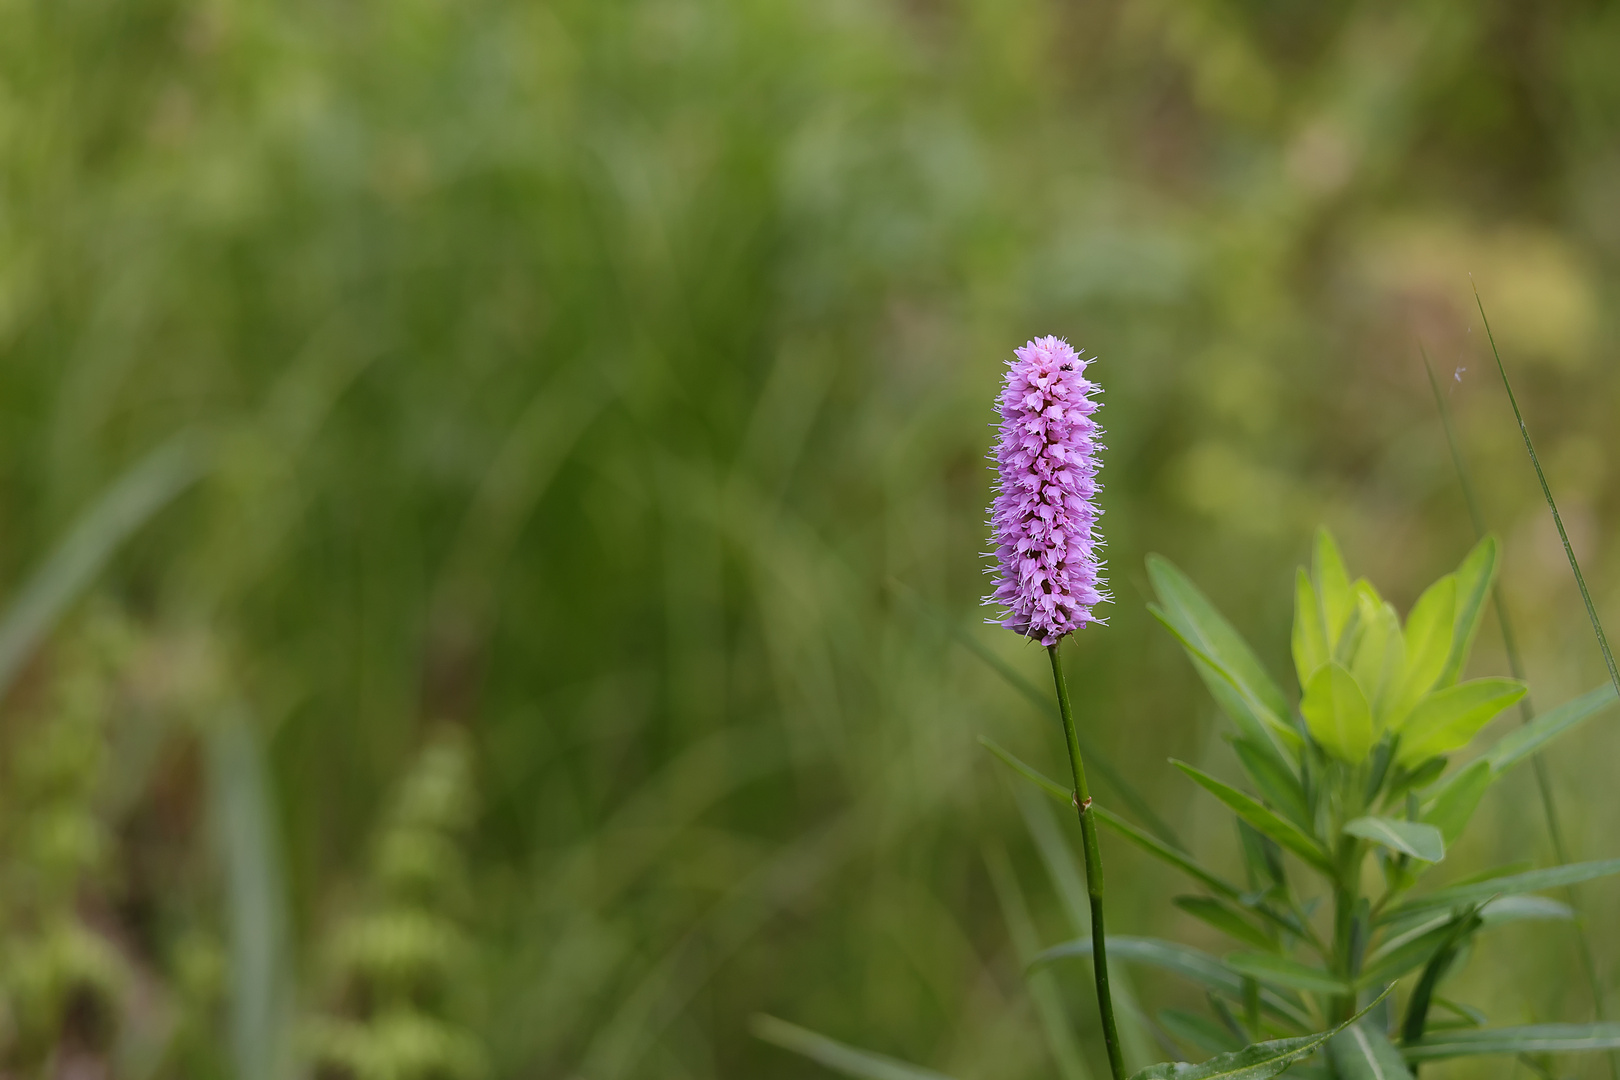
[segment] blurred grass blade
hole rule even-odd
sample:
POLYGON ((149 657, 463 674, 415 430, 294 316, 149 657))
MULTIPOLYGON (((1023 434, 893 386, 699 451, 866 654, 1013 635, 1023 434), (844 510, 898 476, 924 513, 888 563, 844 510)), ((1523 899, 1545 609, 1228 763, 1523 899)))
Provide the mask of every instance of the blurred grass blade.
POLYGON ((1546 1024, 1496 1029, 1451 1031, 1429 1035, 1420 1040, 1402 1045, 1402 1052, 1410 1061, 1431 1061, 1470 1056, 1529 1053, 1565 1053, 1620 1049, 1620 1023, 1600 1022, 1588 1024, 1546 1024))
MULTIPOLYGON (((1039 1021, 1060 1077, 1064 1080, 1090 1080, 1090 1074, 1064 1007, 1061 991, 1052 972, 1044 970, 1027 972, 1026 983, 1039 1021)), ((1004 850, 996 845, 985 850, 985 863, 1013 945, 1021 965, 1027 966, 1039 952, 1039 940, 1022 891, 1004 850)))
POLYGON ((1536 754, 1551 740, 1565 733, 1620 700, 1614 688, 1608 685, 1599 687, 1540 716, 1497 742, 1485 756, 1493 772, 1499 774, 1526 758, 1536 754))
POLYGON ((24 585, 0 623, 0 697, 4 694, 40 642, 63 612, 88 585, 124 541, 155 514, 202 475, 206 462, 194 436, 184 434, 174 437, 136 463, 80 515, 67 535, 24 585))
POLYGON ((951 1080, 943 1074, 878 1054, 852 1047, 785 1021, 758 1013, 751 1021, 752 1032, 760 1039, 810 1059, 834 1071, 857 1080, 951 1080))
MULTIPOLYGON (((1159 840, 1103 807, 1094 803, 1092 810, 1099 821, 1146 851, 1195 878, 1222 896, 1236 900, 1243 895, 1239 889, 1197 863, 1191 856, 1159 840)), ((1051 797, 1065 806, 1073 809, 1073 793, 1027 764, 988 737, 980 736, 979 742, 1006 765, 1030 781, 1051 797)))
POLYGON ((216 839, 225 873, 230 946, 230 1034, 237 1075, 242 1080, 279 1080, 289 1074, 286 1055, 293 977, 287 966, 290 942, 275 813, 265 757, 246 709, 238 704, 227 707, 206 736, 216 839))
POLYGON ((1476 285, 1475 290, 1476 300, 1499 373, 1508 396, 1529 457, 1558 532, 1568 562, 1574 576, 1615 691, 1620 695, 1620 674, 1574 552, 1565 527, 1536 452, 1521 411, 1495 342, 1476 285))
MULTIPOLYGON (((1477 540, 1482 542, 1487 534, 1483 515, 1451 420, 1450 413, 1428 357, 1420 343, 1420 351, 1477 540)), ((1564 865, 1572 861, 1572 854, 1565 842, 1552 785, 1545 761, 1527 746, 1524 752, 1530 754, 1545 823, 1557 862, 1564 865)), ((1587 930, 1578 920, 1571 924, 1597 1021, 1606 1020, 1605 994, 1587 930)), ((1492 584, 1494 604, 1511 675, 1522 682, 1527 679, 1499 579, 1492 584)), ((1518 409, 1486 319, 1485 326, 1505 385, 1518 417, 1518 409)), ((1519 703, 1522 724, 1529 727, 1536 716, 1528 693, 1519 703)), ((1620 1057, 1610 1053, 1608 1060, 1611 1080, 1620 1080, 1620 1057)), ((1615 680, 1612 659, 1610 663, 1611 693, 1620 694, 1620 683, 1615 680)), ((1519 416, 1524 442, 1535 460, 1527 429, 1519 416)), ((1543 477, 1542 484, 1549 506, 1553 506, 1550 491, 1543 477)), ((1579 572, 1566 540, 1566 550, 1579 581, 1579 572)), ((1493 763, 1493 776, 1511 762, 1493 763)), ((1565 892, 1572 906, 1576 900, 1572 889, 1565 892)), ((1484 320, 1484 310, 1476 289, 1476 302, 1484 320)), ((1588 602, 1588 609, 1596 626, 1596 618, 1588 602)))

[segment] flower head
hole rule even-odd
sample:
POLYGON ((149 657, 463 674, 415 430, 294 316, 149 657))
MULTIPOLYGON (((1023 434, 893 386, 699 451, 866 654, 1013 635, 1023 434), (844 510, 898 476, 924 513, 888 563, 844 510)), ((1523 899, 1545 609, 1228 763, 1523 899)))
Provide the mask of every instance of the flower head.
POLYGON ((998 475, 990 513, 995 547, 995 590, 984 600, 1008 609, 999 623, 1047 646, 1090 622, 1102 622, 1093 613, 1093 605, 1109 600, 1096 551, 1101 542, 1095 528, 1102 511, 1095 506, 1100 429, 1092 417, 1101 404, 1092 398, 1101 388, 1083 376, 1087 363, 1067 342, 1054 337, 1036 338, 1015 351, 998 404, 1001 420, 994 458, 998 475))

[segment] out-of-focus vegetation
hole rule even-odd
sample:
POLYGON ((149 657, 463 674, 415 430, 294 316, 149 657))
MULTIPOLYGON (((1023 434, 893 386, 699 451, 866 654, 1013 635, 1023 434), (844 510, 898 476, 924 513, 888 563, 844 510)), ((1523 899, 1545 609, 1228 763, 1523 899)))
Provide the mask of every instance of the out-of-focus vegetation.
MULTIPOLYGON (((692 1078, 817 1073, 748 1034, 757 1011, 970 1078, 1095 1074, 1102 1061, 1084 977, 1022 979, 1020 959, 1070 933, 1061 832, 1013 794, 978 734, 1060 773, 1052 721, 954 636, 963 632, 1036 681, 1045 657, 979 618, 991 396, 1011 347, 1048 332, 1102 355, 1112 624, 1076 640, 1068 662, 1083 726, 1164 818, 1203 852, 1236 847, 1166 756, 1235 775, 1203 690, 1145 611, 1144 554, 1164 550, 1206 587, 1276 672, 1287 672, 1291 573, 1322 519, 1402 611, 1473 539, 1417 353, 1420 339, 1439 365, 1503 560, 1537 706, 1555 705, 1603 678, 1588 626, 1480 342, 1468 274, 1484 295, 1603 615, 1620 621, 1620 491, 1613 471, 1620 215, 1620 8, 1595 1, 1294 5, 1248 0, 833 2, 0 0, 0 573, 10 599, 78 595, 23 666, 4 699, 0 795, 0 1052, 11 1075, 185 1076, 692 1078), (193 461, 107 513, 107 491, 150 475, 154 452, 193 461)), ((1449 993, 1502 1023, 1591 1018, 1568 930, 1538 925, 1504 931, 1456 976, 1449 993)), ((1548 761, 1574 858, 1616 855, 1618 724, 1609 716, 1559 744, 1548 761)), ((1528 771, 1495 789, 1438 877, 1550 854, 1528 771)), ((1173 905, 1170 874, 1108 839, 1111 930, 1215 943, 1173 905)), ((1602 980, 1620 991, 1619 892, 1610 884, 1580 891, 1602 980)), ((1183 988, 1140 972, 1131 1008, 1189 1005, 1183 988)), ((1473 670, 1506 670, 1488 627, 1473 670)), ((1165 1056, 1137 1024, 1132 1066, 1165 1056)))

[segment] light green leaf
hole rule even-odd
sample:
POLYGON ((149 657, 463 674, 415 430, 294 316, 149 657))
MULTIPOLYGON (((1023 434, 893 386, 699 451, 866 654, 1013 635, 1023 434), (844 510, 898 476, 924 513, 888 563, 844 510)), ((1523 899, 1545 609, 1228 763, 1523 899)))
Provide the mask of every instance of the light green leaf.
MULTIPOLYGON (((1160 939, 1109 934, 1106 938, 1110 964, 1117 960, 1146 964, 1174 974, 1235 1000, 1242 1000, 1243 979, 1217 958, 1192 947, 1160 939)), ((1298 1026, 1308 1028, 1312 1023, 1311 1017, 1298 998, 1262 986, 1260 1003, 1269 1013, 1298 1026)), ((1041 953, 1030 965, 1031 970, 1060 960, 1088 957, 1092 955, 1092 941, 1088 936, 1054 946, 1041 953)))
POLYGON ((1348 994, 1352 989, 1339 978, 1327 971, 1298 961, 1268 953, 1237 952, 1224 957, 1226 965, 1238 973, 1273 985, 1320 994, 1348 994))
POLYGON ((1297 742, 1297 735, 1284 719, 1289 715, 1287 700, 1246 642, 1185 574, 1161 556, 1149 555, 1146 565, 1160 604, 1149 608, 1178 638, 1194 659, 1194 664, 1220 705, 1249 737, 1263 743, 1273 738, 1297 742))
POLYGON ((1181 1043, 1212 1053, 1234 1052, 1243 1046, 1242 1040, 1225 1026, 1204 1016, 1178 1009, 1163 1009, 1157 1015, 1160 1025, 1181 1043))
POLYGON ((1573 910, 1566 904, 1544 897, 1530 895, 1502 896, 1484 905, 1479 912, 1485 926, 1490 927, 1521 921, 1572 921, 1575 916, 1573 910))
POLYGON ((1379 816, 1365 816, 1353 820, 1342 827, 1345 833, 1375 842, 1393 850, 1426 862, 1437 862, 1444 858, 1445 845, 1441 830, 1432 825, 1379 816))
POLYGON ((1327 1053, 1336 1074, 1342 1080, 1411 1080, 1412 1075, 1399 1052, 1384 1033, 1372 1024, 1363 1021, 1337 1034, 1328 1044, 1327 1053))
POLYGON ((1299 682, 1303 687, 1314 672, 1330 658, 1320 600, 1307 572, 1301 567, 1296 574, 1295 615, 1291 640, 1291 649, 1299 682))
POLYGON ((1356 587, 1362 628, 1349 668, 1361 688, 1373 715, 1375 735, 1382 731, 1394 706, 1405 665, 1405 647, 1399 618, 1393 607, 1381 601, 1370 585, 1363 582, 1356 587))
POLYGON ((1535 753, 1554 738, 1567 732, 1617 701, 1613 684, 1606 684, 1544 714, 1501 739, 1486 755, 1494 773, 1500 773, 1535 753))
POLYGON ((1276 945, 1264 932, 1233 908, 1213 898, 1198 896, 1179 896, 1173 899, 1175 906, 1243 943, 1265 950, 1274 949, 1276 945))
POLYGON ((1432 757, 1448 753, 1467 745, 1481 728, 1504 709, 1518 701, 1526 691, 1526 685, 1516 680, 1501 678, 1486 678, 1471 681, 1434 692, 1417 705, 1406 721, 1397 754, 1397 763, 1410 768, 1432 757))
POLYGON ((1404 672, 1388 717, 1388 726, 1394 730, 1400 730, 1411 710, 1434 686, 1443 671, 1451 649, 1456 619, 1456 576, 1448 574, 1433 584, 1421 595, 1409 614, 1404 633, 1405 655, 1404 672))
POLYGON ((1455 842, 1466 826, 1484 793, 1493 781, 1495 775, 1488 761, 1480 758, 1451 777, 1433 794, 1422 814, 1423 821, 1439 829, 1447 843, 1455 842))
POLYGON ((1326 854, 1316 840, 1297 826, 1283 818, 1252 797, 1210 776, 1187 763, 1172 759, 1174 765, 1235 811, 1254 828, 1325 873, 1331 873, 1331 867, 1326 854))
POLYGON ((1325 626, 1327 651, 1331 655, 1338 645, 1341 636, 1356 606, 1350 579, 1340 552, 1331 534, 1325 527, 1319 527, 1315 540, 1313 559, 1313 579, 1320 602, 1325 626))
POLYGON ((1326 1032, 1250 1045, 1241 1050, 1216 1056, 1200 1064, 1164 1063, 1151 1066, 1133 1075, 1131 1080, 1269 1080, 1315 1052, 1336 1035, 1358 1021, 1387 994, 1382 995, 1344 1023, 1326 1032))
POLYGON ((1471 1056, 1506 1054, 1587 1052, 1620 1048, 1620 1022, 1578 1024, 1546 1024, 1496 1029, 1452 1031, 1428 1035, 1416 1042, 1405 1044, 1401 1049, 1409 1061, 1420 1062, 1471 1056))
POLYGON ((1318 670, 1307 684, 1300 708, 1308 729, 1315 741, 1334 757, 1351 764, 1358 764, 1366 759, 1374 743, 1373 721, 1367 700, 1353 675, 1337 662, 1330 662, 1318 670))
POLYGON ((1275 754, 1267 752, 1268 748, 1256 746, 1247 739, 1232 739, 1232 746, 1245 770, 1265 800, 1303 829, 1310 830, 1313 824, 1313 815, 1307 803, 1303 787, 1292 769, 1275 754))
POLYGON ((1413 898, 1385 912, 1378 922, 1387 923, 1398 921, 1419 912, 1484 901, 1496 896, 1509 896, 1567 886, 1620 873, 1620 858, 1572 864, 1505 876, 1492 877, 1456 885, 1413 898))
POLYGON ((1456 609, 1451 648, 1437 685, 1444 687, 1456 683, 1461 677, 1478 630, 1497 566, 1498 545, 1494 537, 1486 536, 1476 545, 1456 571, 1457 588, 1456 609))
POLYGON ((861 1080, 951 1080, 945 1075, 889 1057, 853 1047, 777 1018, 762 1014, 753 1016, 750 1026, 756 1037, 814 1061, 833 1071, 861 1080))

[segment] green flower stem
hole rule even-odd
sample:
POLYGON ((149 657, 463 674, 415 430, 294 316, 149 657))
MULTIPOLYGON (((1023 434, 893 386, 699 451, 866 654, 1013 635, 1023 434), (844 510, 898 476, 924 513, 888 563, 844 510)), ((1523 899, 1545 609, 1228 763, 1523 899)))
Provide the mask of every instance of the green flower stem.
POLYGON ((1095 818, 1090 812, 1092 803, 1086 779, 1078 735, 1057 644, 1048 648, 1071 764, 1077 809, 1081 827, 1091 920, 1095 982, 1100 1015, 1113 1080, 1127 1080, 1110 989, 1104 923, 1104 883, 1095 818))

